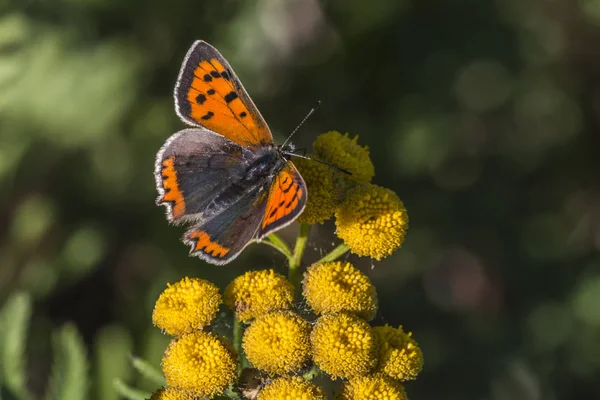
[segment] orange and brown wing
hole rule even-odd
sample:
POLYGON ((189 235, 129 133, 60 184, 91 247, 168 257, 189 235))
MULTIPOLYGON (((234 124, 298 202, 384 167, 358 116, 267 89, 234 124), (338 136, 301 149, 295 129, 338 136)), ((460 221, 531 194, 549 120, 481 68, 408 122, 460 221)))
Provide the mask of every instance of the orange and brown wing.
POLYGON ((269 234, 293 222, 302 212, 306 206, 307 192, 305 182, 291 161, 288 161, 275 178, 271 186, 266 206, 265 212, 257 237, 260 239, 269 234))
POLYGON ((273 143, 272 135, 266 123, 228 63, 216 49, 204 41, 196 41, 188 52, 182 66, 175 89, 174 95, 176 111, 183 121, 192 125, 200 125, 220 134, 245 147, 255 147, 273 143))

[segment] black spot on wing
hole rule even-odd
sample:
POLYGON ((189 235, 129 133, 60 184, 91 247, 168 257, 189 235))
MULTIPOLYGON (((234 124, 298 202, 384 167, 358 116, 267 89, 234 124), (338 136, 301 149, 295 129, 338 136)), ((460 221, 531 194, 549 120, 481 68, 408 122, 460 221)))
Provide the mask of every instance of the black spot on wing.
POLYGON ((203 94, 199 94, 196 98, 196 102, 201 105, 207 100, 206 96, 203 94))
POLYGON ((207 90, 207 94, 209 95, 213 95, 217 92, 215 90, 211 88, 212 89, 207 90))
POLYGON ((291 191, 292 186, 294 186, 294 182, 290 182, 290 183, 287 188, 283 189, 282 188, 283 193, 288 193, 290 189, 291 191))
POLYGON ((222 77, 227 80, 231 80, 231 74, 226 70, 221 73, 221 75, 222 77))
POLYGON ((214 78, 220 78, 221 76, 222 75, 218 72, 214 70, 210 72, 210 75, 214 78))
POLYGON ((210 82, 212 81, 212 77, 208 74, 206 74, 203 76, 203 80, 206 82, 210 82))
POLYGON ((247 116, 247 113, 246 112, 242 112, 238 115, 242 118, 243 118, 247 116))
POLYGON ((225 95, 224 98, 227 103, 229 103, 238 98, 238 94, 233 91, 232 91, 225 95))
POLYGON ((203 120, 208 120, 214 116, 214 113, 212 111, 208 111, 205 115, 200 118, 203 120))

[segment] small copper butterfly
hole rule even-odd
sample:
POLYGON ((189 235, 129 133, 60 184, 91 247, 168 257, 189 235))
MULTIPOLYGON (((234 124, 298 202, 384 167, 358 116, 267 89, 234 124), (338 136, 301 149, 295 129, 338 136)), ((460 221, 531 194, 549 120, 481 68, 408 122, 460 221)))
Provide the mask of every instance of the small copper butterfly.
POLYGON ((189 223, 189 228, 183 236, 184 243, 191 246, 190 253, 214 264, 224 264, 234 260, 251 241, 260 239, 294 221, 306 206, 307 189, 304 181, 282 146, 275 146, 270 129, 226 60, 215 48, 203 41, 196 41, 189 50, 183 62, 174 91, 175 109, 179 117, 192 128, 182 130, 169 137, 157 154, 155 165, 155 176, 158 193, 157 204, 165 205, 168 220, 174 224, 189 223))

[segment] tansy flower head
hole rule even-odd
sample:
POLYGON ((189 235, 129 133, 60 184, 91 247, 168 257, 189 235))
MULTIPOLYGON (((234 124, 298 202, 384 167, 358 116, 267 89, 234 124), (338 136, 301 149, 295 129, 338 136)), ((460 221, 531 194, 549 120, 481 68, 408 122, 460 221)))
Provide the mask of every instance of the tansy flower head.
POLYGON ((293 300, 294 292, 293 286, 286 278, 281 275, 277 274, 272 270, 265 270, 261 271, 250 271, 232 281, 225 290, 225 304, 234 311, 238 319, 243 322, 247 322, 254 318, 265 314, 271 311, 289 309, 293 300))
POLYGON ((338 397, 341 400, 379 400, 383 399, 390 400, 407 400, 406 392, 401 384, 382 374, 375 374, 351 379, 343 384, 341 391, 338 397))
POLYGON ((168 347, 162 361, 162 365, 165 378, 169 386, 190 392, 197 397, 211 397, 221 394, 225 388, 235 381, 237 365, 235 354, 215 335, 201 331, 197 331, 173 340, 168 347))
POLYGON ((366 275, 347 262, 330 262, 311 266, 304 275, 303 288, 303 294, 312 310, 318 315, 326 313, 345 312, 353 313, 368 320, 374 319, 377 309, 377 297, 375 288, 366 275))
MULTIPOLYGON (((298 158, 294 160, 294 164, 296 165, 305 181, 309 195, 307 198, 306 206, 303 212, 298 218, 298 222, 308 224, 322 223, 332 217, 336 208, 341 202, 343 188, 344 188, 343 180, 336 176, 334 170, 329 166, 310 160, 298 158)), ((318 156, 311 156, 311 158, 318 159, 318 156)))
POLYGON ((275 379, 262 389, 258 395, 258 400, 279 400, 283 399, 306 400, 326 400, 326 396, 321 388, 306 380, 298 376, 291 377, 283 377, 275 379))
POLYGON ((166 332, 171 335, 177 336, 197 330, 201 329, 209 324, 215 316, 222 301, 218 288, 213 284, 207 281, 200 279, 186 277, 180 281, 167 287, 159 297, 156 302, 152 317, 155 325, 166 332))
POLYGON ((352 252, 361 256, 367 256, 379 260, 389 255, 401 245, 405 237, 408 224, 408 215, 402 202, 392 190, 369 184, 355 187, 348 192, 344 201, 336 212, 336 220, 337 234, 350 248, 352 252))
POLYGON ((351 140, 348 134, 342 135, 336 131, 332 131, 327 133, 320 135, 313 144, 314 149, 322 160, 349 171, 352 175, 344 175, 344 177, 353 182, 360 183, 369 183, 374 175, 374 167, 369 156, 368 148, 357 145, 358 135, 351 140))
POLYGON ((384 373, 397 380, 404 381, 415 379, 422 369, 423 363, 423 354, 416 341, 412 338, 411 333, 405 333, 400 326, 398 329, 385 325, 387 326, 374 327, 373 331, 379 339, 379 363, 376 370, 384 373))
POLYGON ((195 400, 194 396, 188 392, 183 391, 176 388, 160 388, 151 396, 150 400, 195 400))
POLYGON ((376 340, 367 322, 351 314, 339 313, 341 314, 327 314, 318 319, 311 334, 311 341, 313 358, 315 363, 319 368, 333 377, 349 378, 363 375, 372 370, 377 361, 376 340))
POLYGON ((309 341, 310 327, 309 323, 296 314, 290 311, 276 311, 256 318, 246 330, 243 339, 243 348, 248 359, 254 366, 271 374, 282 374, 298 370, 307 362, 310 356, 310 346, 309 341))

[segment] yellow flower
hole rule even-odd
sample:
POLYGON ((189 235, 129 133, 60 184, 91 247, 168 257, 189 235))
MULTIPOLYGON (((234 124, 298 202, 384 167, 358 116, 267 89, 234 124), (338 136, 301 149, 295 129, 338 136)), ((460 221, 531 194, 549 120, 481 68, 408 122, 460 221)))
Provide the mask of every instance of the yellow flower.
POLYGON ((377 311, 377 296, 376 291, 369 278, 351 264, 346 262, 330 262, 311 266, 304 275, 303 288, 303 294, 312 310, 318 315, 326 313, 345 312, 353 313, 368 320, 373 319, 377 311))
POLYGON ((377 355, 376 340, 367 322, 351 314, 339 313, 341 314, 328 314, 321 317, 317 320, 310 337, 311 341, 313 358, 316 365, 322 370, 333 377, 349 378, 364 375, 373 369, 377 361, 377 355))
POLYGON ((361 256, 367 256, 379 260, 389 255, 401 245, 405 237, 408 224, 408 215, 402 202, 392 190, 369 184, 355 187, 349 191, 343 203, 336 212, 336 220, 337 234, 350 248, 352 252, 361 256))
POLYGON ((387 326, 374 327, 373 331, 379 339, 379 363, 377 370, 386 374, 393 378, 401 381, 414 380, 422 369, 423 363, 423 354, 416 341, 412 338, 411 333, 405 333, 400 325, 398 329, 385 325, 387 326))
POLYGON ((155 325, 164 331, 171 335, 177 336, 197 330, 201 329, 209 324, 215 316, 222 301, 218 288, 213 284, 205 280, 187 277, 176 283, 168 286, 159 297, 155 305, 152 317, 155 325))
POLYGON ((225 304, 235 312, 237 318, 243 322, 247 322, 254 318, 275 310, 282 310, 289 309, 293 300, 294 292, 293 286, 286 278, 281 275, 276 273, 272 270, 254 271, 248 272, 232 281, 225 290, 225 304))
POLYGON ((360 183, 369 183, 374 175, 374 167, 370 159, 368 147, 359 146, 357 143, 358 135, 351 140, 348 134, 342 135, 336 131, 332 131, 321 135, 317 138, 313 144, 314 149, 322 160, 349 171, 353 175, 344 175, 344 177, 353 182, 360 183))
POLYGON ((162 361, 163 372, 168 385, 190 392, 197 397, 211 397, 223 393, 224 389, 236 380, 237 362, 235 354, 221 340, 213 334, 201 331, 197 331, 173 340, 167 348, 162 361))
POLYGON ((278 400, 283 399, 306 400, 326 400, 327 398, 322 389, 314 384, 298 376, 294 376, 290 377, 283 377, 275 379, 263 388, 258 395, 258 400, 278 400))
MULTIPOLYGON (((344 186, 343 181, 334 175, 334 170, 330 167, 314 161, 298 158, 293 161, 304 179, 307 186, 308 194, 306 206, 303 212, 298 218, 298 222, 308 224, 322 223, 333 216, 336 208, 340 203, 344 186)), ((311 155, 311 158, 318 159, 318 156, 311 155)))
POLYGON ((310 324, 292 311, 276 311, 257 318, 251 324, 245 331, 243 339, 243 348, 248 359, 254 366, 271 374, 282 374, 298 370, 310 359, 310 346, 309 342, 310 324))
POLYGON ((162 388, 155 391, 149 400, 195 400, 194 396, 188 392, 183 391, 176 388, 162 388))
POLYGON ((375 374, 351 379, 343 384, 339 398, 341 400, 407 400, 406 392, 401 384, 382 374, 375 374))

